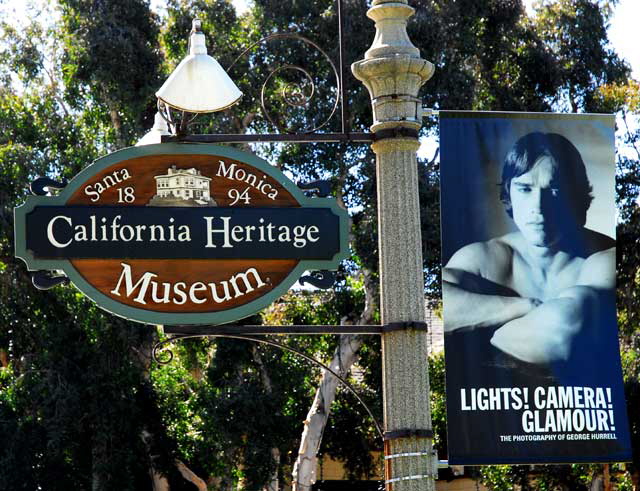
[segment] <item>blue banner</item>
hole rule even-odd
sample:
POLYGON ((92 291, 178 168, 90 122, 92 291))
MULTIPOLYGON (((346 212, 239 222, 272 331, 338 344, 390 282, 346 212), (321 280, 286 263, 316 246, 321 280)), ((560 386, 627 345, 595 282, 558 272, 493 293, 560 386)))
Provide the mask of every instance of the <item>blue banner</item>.
POLYGON ((528 113, 441 112, 440 116, 442 249, 449 464, 461 465, 608 462, 631 460, 631 449, 621 371, 615 305, 615 257, 614 116, 528 113))

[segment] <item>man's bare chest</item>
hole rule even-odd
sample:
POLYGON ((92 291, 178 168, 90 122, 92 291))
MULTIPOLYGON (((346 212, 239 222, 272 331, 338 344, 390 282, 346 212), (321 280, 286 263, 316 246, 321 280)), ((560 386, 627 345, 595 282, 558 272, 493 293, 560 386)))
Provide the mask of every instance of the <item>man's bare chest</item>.
POLYGON ((557 297, 560 292, 575 285, 585 260, 579 257, 573 258, 560 257, 543 266, 529 263, 521 257, 516 255, 513 259, 512 269, 509 280, 509 286, 521 296, 539 299, 543 301, 557 297))

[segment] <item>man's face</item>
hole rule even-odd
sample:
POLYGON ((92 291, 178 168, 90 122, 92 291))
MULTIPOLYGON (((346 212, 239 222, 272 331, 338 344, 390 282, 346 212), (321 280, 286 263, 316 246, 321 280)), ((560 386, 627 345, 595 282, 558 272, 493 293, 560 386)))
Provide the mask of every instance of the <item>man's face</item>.
POLYGON ((550 158, 543 157, 534 164, 530 171, 512 179, 510 186, 510 195, 514 222, 528 243, 537 247, 550 247, 559 241, 562 232, 559 217, 566 213, 565 205, 561 203, 560 191, 557 181, 554 165, 550 158))

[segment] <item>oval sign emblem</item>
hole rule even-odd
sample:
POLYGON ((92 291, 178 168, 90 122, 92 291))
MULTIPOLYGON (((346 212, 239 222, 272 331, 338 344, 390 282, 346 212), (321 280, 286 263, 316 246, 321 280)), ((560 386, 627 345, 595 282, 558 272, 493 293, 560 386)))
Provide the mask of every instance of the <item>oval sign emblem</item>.
POLYGON ((31 196, 15 212, 16 256, 24 260, 30 270, 62 270, 78 289, 108 311, 129 319, 152 324, 220 324, 246 317, 264 308, 289 289, 305 270, 336 270, 340 261, 348 257, 348 214, 331 198, 307 197, 278 169, 254 155, 227 147, 197 144, 161 144, 128 148, 103 157, 86 168, 55 196, 31 196))

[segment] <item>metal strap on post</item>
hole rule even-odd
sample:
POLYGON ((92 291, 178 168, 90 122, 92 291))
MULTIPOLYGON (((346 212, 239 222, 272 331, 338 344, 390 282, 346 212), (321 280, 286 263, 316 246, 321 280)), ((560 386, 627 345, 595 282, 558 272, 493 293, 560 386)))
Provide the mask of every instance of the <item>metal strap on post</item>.
MULTIPOLYGON (((437 451, 434 447, 431 451, 426 451, 408 452, 386 455, 384 456, 385 466, 385 484, 390 485, 397 482, 410 480, 423 479, 437 479, 440 466, 437 460, 437 451), (392 477, 392 472, 391 461, 397 459, 410 458, 413 457, 424 457, 426 466, 427 473, 423 473, 400 477, 392 477)), ((385 440, 385 448, 388 444, 385 440)), ((391 485, 388 489, 393 489, 391 485)), ((428 430, 421 430, 424 431, 428 433, 428 430)))
POLYGON ((428 456, 432 455, 431 453, 426 451, 421 451, 423 452, 411 452, 401 453, 390 455, 385 456, 384 459, 386 460, 390 460, 398 458, 408 457, 419 456, 428 456))
POLYGON ((433 474, 417 474, 414 476, 395 477, 391 479, 388 479, 383 483, 388 484, 393 484, 394 482, 405 481, 410 481, 416 479, 437 479, 438 477, 437 475, 433 474))
POLYGON ((386 333, 396 331, 406 330, 410 330, 423 331, 428 332, 428 324, 424 322, 418 321, 410 321, 406 322, 394 322, 386 324, 381 326, 382 333, 386 333))
POLYGON ((383 437, 385 441, 403 438, 415 437, 420 438, 434 438, 434 433, 432 429, 398 429, 400 430, 385 431, 383 437))
POLYGON ((416 475, 400 477, 385 480, 385 484, 390 484, 402 481, 421 479, 436 479, 438 475, 430 474, 419 474, 421 475, 416 475))
POLYGON ((373 135, 373 140, 377 141, 385 139, 392 138, 406 137, 418 139, 419 137, 419 132, 413 128, 400 127, 396 128, 389 128, 383 129, 376 131, 373 135))

